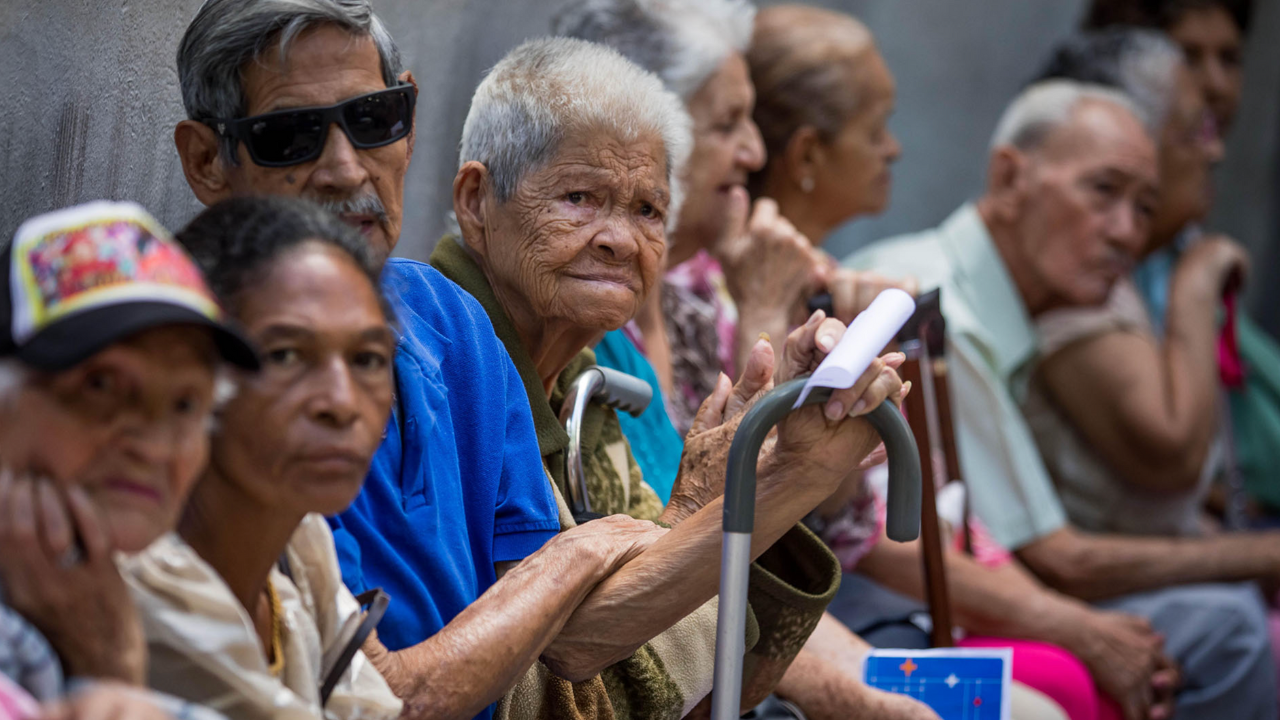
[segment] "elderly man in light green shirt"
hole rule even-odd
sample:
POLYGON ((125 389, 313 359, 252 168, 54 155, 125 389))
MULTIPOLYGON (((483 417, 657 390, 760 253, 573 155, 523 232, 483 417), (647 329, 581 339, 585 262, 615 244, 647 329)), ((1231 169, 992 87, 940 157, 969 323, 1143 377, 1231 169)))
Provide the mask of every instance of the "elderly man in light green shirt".
POLYGON ((1255 588, 1243 580, 1280 580, 1280 534, 1264 533, 1189 539, 1146 538, 1088 534, 1071 527, 1020 407, 1039 347, 1033 317, 1056 307, 1102 305, 1116 280, 1126 273, 1143 246, 1156 199, 1156 152, 1131 103, 1123 95, 1098 87, 1056 80, 1028 88, 1008 107, 993 137, 986 192, 976 203, 964 205, 936 229, 871 245, 847 261, 853 267, 918 278, 922 290, 940 286, 948 330, 948 354, 960 460, 975 512, 1001 542, 1046 583, 1062 592, 1148 619, 1164 639, 1166 652, 1180 664, 1182 681, 1175 718, 1277 718, 1275 667, 1271 658, 1264 607, 1255 588))

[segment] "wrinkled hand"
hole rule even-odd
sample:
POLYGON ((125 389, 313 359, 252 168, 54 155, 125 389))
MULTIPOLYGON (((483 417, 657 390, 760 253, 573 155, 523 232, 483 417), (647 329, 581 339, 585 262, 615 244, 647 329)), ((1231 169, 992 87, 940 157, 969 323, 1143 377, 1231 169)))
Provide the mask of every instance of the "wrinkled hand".
POLYGON ((916 297, 919 289, 917 281, 913 278, 889 278, 873 272, 863 272, 841 267, 834 259, 824 253, 825 269, 823 274, 822 285, 831 296, 834 317, 847 325, 859 314, 869 306, 879 294, 888 289, 901 289, 916 297))
POLYGON ((110 683, 101 683, 79 692, 67 700, 46 705, 40 720, 172 720, 172 715, 160 708, 135 689, 110 683))
POLYGON ((748 200, 745 189, 736 188, 731 191, 729 229, 727 237, 717 245, 716 256, 723 268, 728 289, 738 307, 740 315, 775 314, 783 318, 792 318, 797 307, 803 308, 808 298, 819 289, 826 264, 823 257, 812 245, 780 212, 776 202, 768 198, 757 199, 750 218, 743 228, 748 200))
POLYGON ((597 559, 600 579, 608 576, 656 542, 668 530, 649 521, 635 519, 623 514, 617 514, 593 520, 560 533, 551 541, 562 546, 562 553, 567 557, 579 559, 589 557, 597 559))
POLYGON ((737 383, 731 386, 728 377, 721 374, 714 390, 700 407, 686 439, 678 473, 670 499, 661 518, 664 523, 674 526, 723 494, 729 448, 742 418, 758 398, 771 389, 775 362, 773 347, 768 340, 761 337, 752 348, 745 368, 737 383))
POLYGON ((1101 689, 1118 702, 1127 720, 1160 720, 1172 717, 1173 695, 1180 682, 1177 668, 1163 653, 1163 639, 1144 618, 1114 612, 1098 612, 1080 631, 1085 635, 1085 644, 1078 653, 1101 689))
POLYGON ((1214 234, 1203 238, 1188 250, 1182 262, 1202 273, 1203 279, 1210 284, 1209 290, 1216 295, 1229 285, 1237 289, 1247 280, 1250 270, 1250 260, 1247 250, 1237 242, 1223 235, 1214 234))
POLYGON ((9 605, 41 631, 63 660, 68 676, 108 678, 139 685, 145 683, 146 647, 141 626, 125 584, 116 567, 105 524, 83 489, 73 485, 64 495, 51 480, 15 477, 9 470, 0 470, 0 572, 9 605))
MULTIPOLYGON (((851 388, 835 391, 823 406, 808 405, 787 416, 778 426, 778 440, 771 453, 775 459, 787 463, 795 462, 813 469, 804 477, 822 484, 829 495, 880 443, 879 434, 861 417, 888 399, 899 405, 909 390, 902 382, 896 371, 906 359, 901 353, 891 353, 875 360, 851 388)), ((775 373, 775 380, 778 384, 814 370, 843 336, 846 326, 819 311, 788 337, 784 356, 775 373)))

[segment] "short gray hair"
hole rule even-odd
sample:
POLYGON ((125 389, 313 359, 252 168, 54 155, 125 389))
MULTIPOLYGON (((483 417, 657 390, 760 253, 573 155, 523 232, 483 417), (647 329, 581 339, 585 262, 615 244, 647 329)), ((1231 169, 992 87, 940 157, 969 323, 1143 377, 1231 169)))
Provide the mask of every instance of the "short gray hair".
POLYGON ((1041 80, 1064 79, 1113 87, 1127 94, 1141 112, 1139 116, 1154 135, 1158 135, 1167 119, 1175 100, 1178 68, 1185 62, 1182 51, 1171 39, 1159 32, 1147 29, 1124 27, 1083 33, 1073 36, 1059 45, 1040 76, 1041 80))
POLYGON ((1089 101, 1113 104, 1141 119, 1141 112, 1127 96, 1112 88, 1066 80, 1050 80, 1032 85, 1019 94, 1004 111, 991 140, 991 147, 1011 146, 1023 151, 1031 151, 1039 148, 1055 130, 1070 122, 1078 106, 1089 101))
POLYGON ((751 41, 755 9, 747 0, 576 0, 557 14, 553 21, 553 33, 609 45, 642 67, 654 73, 673 91, 687 102, 731 53, 746 53, 751 41))
MULTIPOLYGON (((400 53, 392 37, 367 0, 206 0, 184 33, 177 54, 177 68, 184 107, 189 119, 201 121, 218 118, 240 118, 248 112, 243 86, 243 69, 247 63, 257 60, 274 45, 284 59, 293 41, 306 30, 325 24, 335 25, 356 36, 368 36, 373 40, 380 57, 384 82, 389 87, 396 84, 402 69, 400 53)), ((235 139, 224 138, 221 147, 225 161, 235 162, 235 139)))
POLYGON ((506 55, 489 73, 476 89, 462 132, 459 165, 476 160, 487 167, 498 202, 508 201, 526 174, 550 162, 569 133, 605 129, 628 141, 652 132, 663 140, 671 198, 668 220, 669 227, 677 213, 680 197, 676 171, 684 165, 691 148, 691 122, 680 100, 656 78, 608 47, 570 38, 545 38, 527 41, 506 55))

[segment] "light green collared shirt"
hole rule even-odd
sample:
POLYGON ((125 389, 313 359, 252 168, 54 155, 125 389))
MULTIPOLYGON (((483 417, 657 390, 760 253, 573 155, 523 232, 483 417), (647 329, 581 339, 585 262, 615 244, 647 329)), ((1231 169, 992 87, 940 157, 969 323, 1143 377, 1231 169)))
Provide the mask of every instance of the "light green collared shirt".
POLYGON ((846 266, 892 275, 916 277, 924 291, 940 286, 943 313, 947 320, 949 372, 959 459, 974 511, 1002 545, 1013 550, 1064 527, 1066 516, 1019 405, 1026 392, 1029 365, 1038 352, 1035 327, 975 205, 965 204, 934 230, 878 242, 846 259, 846 266))

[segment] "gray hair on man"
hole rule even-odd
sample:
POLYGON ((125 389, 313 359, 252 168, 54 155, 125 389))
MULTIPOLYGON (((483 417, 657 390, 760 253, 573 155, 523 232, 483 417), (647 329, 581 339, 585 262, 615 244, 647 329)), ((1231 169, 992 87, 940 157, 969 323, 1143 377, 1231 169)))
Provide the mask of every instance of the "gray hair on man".
POLYGON ((603 129, 626 141, 654 134, 663 141, 671 199, 668 215, 669 227, 677 213, 680 199, 677 176, 691 149, 691 122, 680 100, 655 77, 608 47, 570 38, 545 38, 527 41, 506 55, 489 73, 475 91, 462 133, 459 166, 473 160, 485 164, 498 202, 508 201, 525 175, 551 161, 569 133, 586 133, 603 129))
POLYGON ((613 47, 629 59, 657 75, 672 90, 687 102, 732 52, 745 53, 751 42, 755 9, 747 0, 578 0, 559 12, 553 20, 553 32, 557 35, 579 38, 613 47))
POLYGON ((1078 34, 1060 44, 1040 75, 1041 80, 1064 79, 1116 88, 1127 94, 1140 110, 1139 116, 1154 136, 1158 135, 1172 108, 1176 93, 1178 68, 1185 62, 1182 51, 1170 38, 1155 30, 1127 27, 1119 27, 1078 34))
POLYGON ((1112 88, 1067 80, 1049 80, 1029 86, 1011 102, 1002 115, 991 140, 991 149, 1009 145, 1027 153, 1039 148, 1055 130, 1069 123, 1080 104, 1087 102, 1097 102, 1113 104, 1141 119, 1141 111, 1125 94, 1112 88))
MULTIPOLYGON (((285 58, 293 41, 306 31, 324 24, 337 26, 358 37, 367 36, 373 40, 381 60, 383 78, 388 87, 395 85, 402 70, 400 53, 392 37, 367 0, 206 0, 184 33, 177 54, 177 69, 184 106, 189 119, 201 121, 216 118, 236 118, 245 116, 247 105, 242 81, 244 65, 260 59, 273 46, 278 48, 280 57, 285 58)), ((225 162, 235 163, 236 140, 224 137, 220 145, 225 162)))

